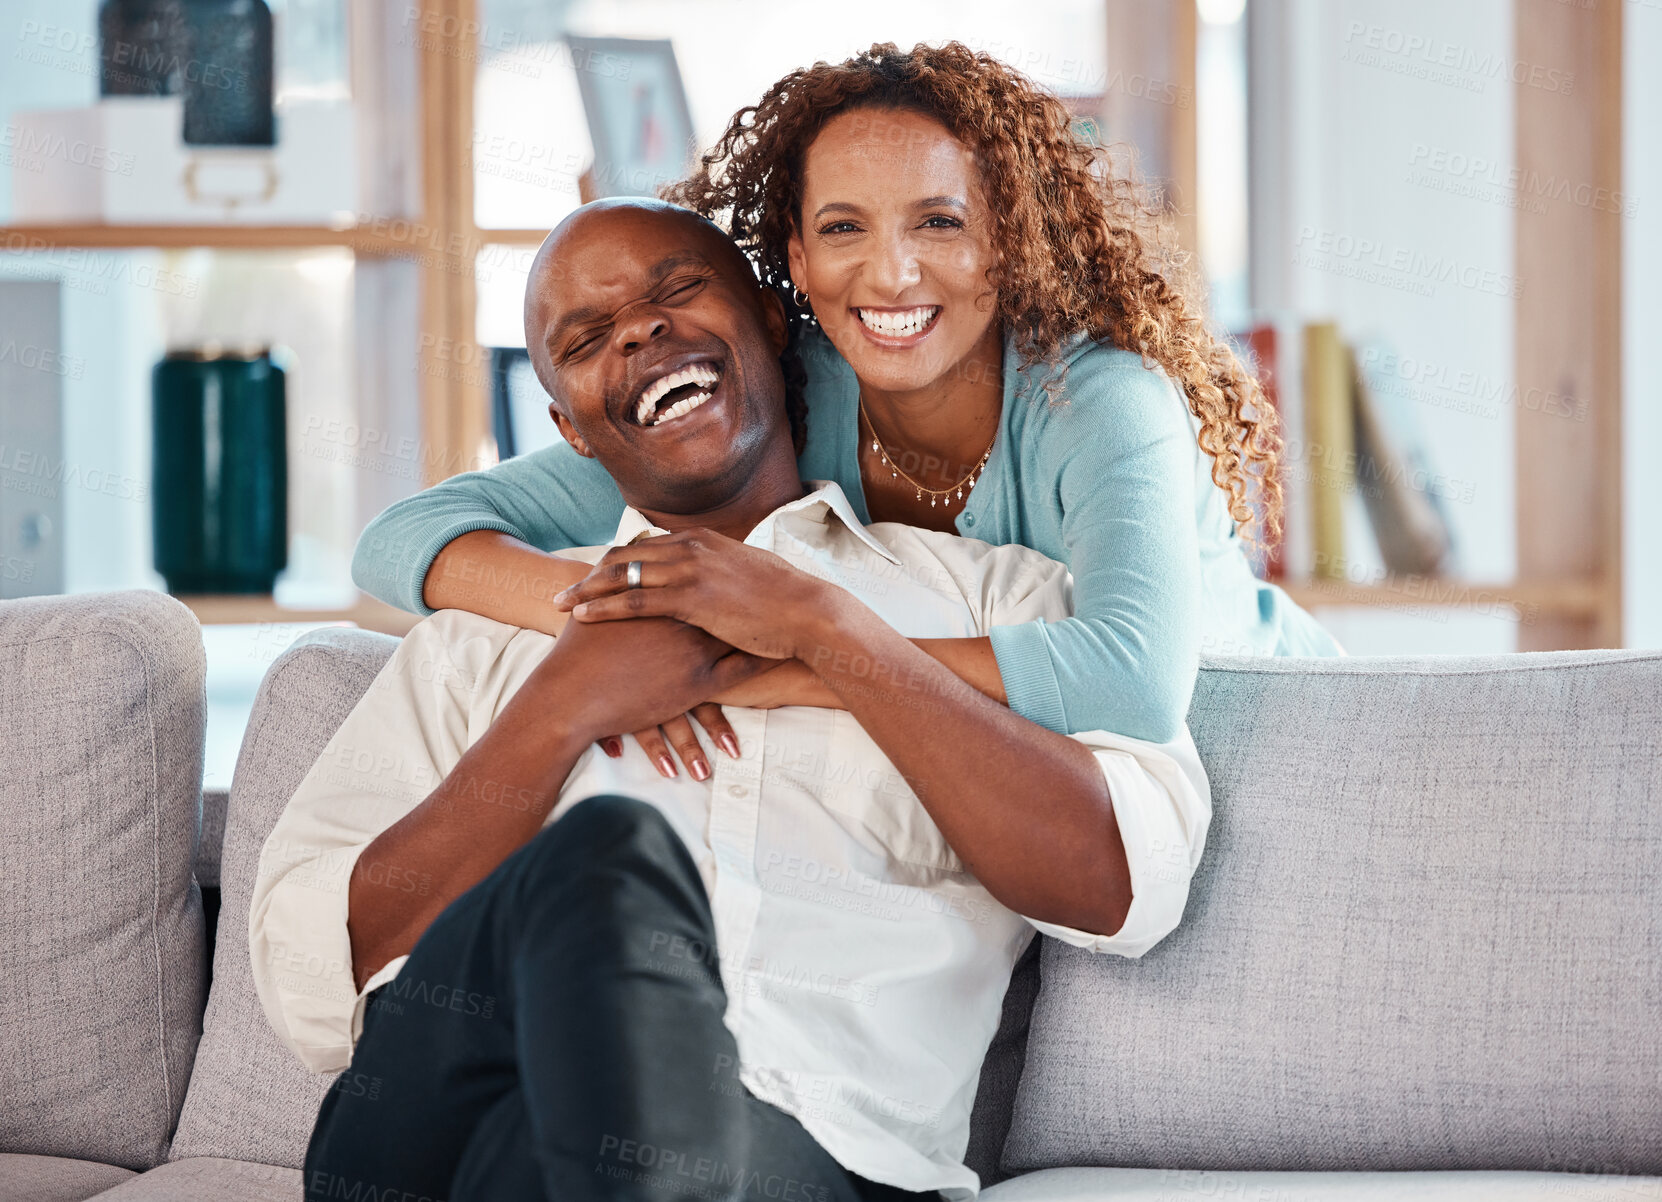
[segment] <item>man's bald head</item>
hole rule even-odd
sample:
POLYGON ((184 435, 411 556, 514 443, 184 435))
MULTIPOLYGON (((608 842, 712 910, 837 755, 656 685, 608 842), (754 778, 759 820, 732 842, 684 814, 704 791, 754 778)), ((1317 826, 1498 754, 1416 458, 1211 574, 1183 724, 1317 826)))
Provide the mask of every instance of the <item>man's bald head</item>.
POLYGON ((572 258, 597 242, 604 243, 630 238, 644 223, 673 228, 684 245, 737 282, 748 283, 758 290, 761 286, 748 259, 727 234, 702 215, 671 203, 647 197, 619 197, 596 200, 580 206, 555 226, 537 251, 530 269, 524 303, 524 318, 528 349, 535 367, 548 325, 549 309, 559 286, 572 278, 572 258))

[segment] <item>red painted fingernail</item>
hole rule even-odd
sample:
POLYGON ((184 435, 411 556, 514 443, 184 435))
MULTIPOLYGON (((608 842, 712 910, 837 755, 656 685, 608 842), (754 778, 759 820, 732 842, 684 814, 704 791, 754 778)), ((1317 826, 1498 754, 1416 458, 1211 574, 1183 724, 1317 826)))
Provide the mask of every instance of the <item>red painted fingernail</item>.
POLYGON ((690 765, 691 772, 695 780, 702 781, 708 778, 710 774, 710 770, 703 760, 695 758, 690 765))
POLYGON ((606 754, 613 758, 619 758, 622 754, 622 746, 620 738, 610 737, 602 740, 602 747, 606 754))
POLYGON ((731 732, 721 734, 719 741, 721 746, 732 758, 736 759, 740 757, 739 747, 736 738, 731 732))
POLYGON ((662 774, 669 778, 675 778, 677 774, 673 761, 667 754, 659 757, 658 762, 659 767, 662 774))

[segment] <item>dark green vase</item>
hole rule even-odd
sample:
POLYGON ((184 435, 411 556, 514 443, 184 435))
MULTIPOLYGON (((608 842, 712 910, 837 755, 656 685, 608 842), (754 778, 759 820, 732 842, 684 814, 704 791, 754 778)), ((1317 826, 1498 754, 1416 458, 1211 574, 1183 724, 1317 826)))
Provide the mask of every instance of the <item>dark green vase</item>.
POLYGON ((153 489, 155 565, 172 593, 269 593, 287 560, 285 378, 266 352, 203 351, 171 351, 153 371, 153 489))

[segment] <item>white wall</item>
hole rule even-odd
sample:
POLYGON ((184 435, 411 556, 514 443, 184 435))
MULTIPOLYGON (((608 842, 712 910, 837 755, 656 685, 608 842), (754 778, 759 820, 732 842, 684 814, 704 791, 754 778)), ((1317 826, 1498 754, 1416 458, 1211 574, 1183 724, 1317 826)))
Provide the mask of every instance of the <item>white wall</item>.
MULTIPOLYGON (((150 566, 148 374, 157 340, 152 306, 146 303, 152 290, 132 285, 134 279, 155 282, 159 259, 151 252, 53 251, 40 254, 0 253, 0 275, 61 279, 63 354, 72 368, 63 380, 64 444, 61 471, 65 526, 65 586, 71 591, 161 584, 150 566)), ((18 109, 80 106, 97 99, 96 0, 7 0, 0 8, 0 128, 7 128, 18 109)), ((0 159, 0 223, 11 217, 11 176, 28 165, 7 155, 0 159)))
POLYGON ((1637 198, 1636 213, 1624 222, 1624 433, 1624 644, 1631 647, 1662 647, 1662 475, 1654 459, 1662 443, 1662 376, 1657 367, 1657 352, 1662 349, 1662 72, 1662 6, 1653 1, 1624 6, 1624 192, 1637 198))
MULTIPOLYGON (((1448 478, 1444 495, 1463 579, 1506 582, 1515 572, 1513 410, 1505 401, 1482 399, 1485 391, 1504 393, 1513 375, 1513 195, 1485 181, 1503 176, 1513 157, 1512 83, 1477 70, 1435 68, 1425 57, 1470 62, 1505 60, 1511 53, 1511 3, 1506 0, 1252 0, 1254 79, 1254 305, 1289 321, 1336 320, 1349 341, 1375 343, 1396 355, 1386 385, 1423 429, 1436 470, 1448 478), (1498 164, 1472 180, 1470 162, 1498 164), (1438 277, 1450 265, 1471 284, 1438 277)), ((1415 614, 1323 610, 1321 616, 1352 652, 1500 652, 1516 647, 1516 626, 1508 614, 1429 610, 1415 614)), ((1359 507, 1346 535, 1351 578, 1375 580, 1383 571, 1359 507)))

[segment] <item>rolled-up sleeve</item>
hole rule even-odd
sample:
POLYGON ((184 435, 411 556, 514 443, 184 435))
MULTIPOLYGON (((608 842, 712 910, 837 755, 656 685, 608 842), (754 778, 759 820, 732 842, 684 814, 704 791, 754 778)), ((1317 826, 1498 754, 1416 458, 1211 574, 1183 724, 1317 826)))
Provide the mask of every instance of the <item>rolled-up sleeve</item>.
POLYGON ((1138 958, 1178 926, 1185 909, 1192 877, 1200 862, 1211 817, 1210 789, 1198 755, 1186 732, 1178 739, 1159 746, 1100 731, 1071 736, 1092 750, 1107 782, 1130 874, 1133 898, 1125 923, 1113 935, 1101 935, 1029 919, 1038 931, 1092 952, 1138 958))
MULTIPOLYGON (((1133 897, 1125 923, 1113 935, 1101 935, 1029 919, 1037 930, 1090 951, 1139 957, 1177 927, 1185 909, 1191 879, 1200 862, 1212 813, 1209 782, 1186 726, 1179 720, 1176 732, 1163 742, 1105 730, 1088 730, 1068 736, 1091 750, 1107 783, 1130 873, 1133 897)), ((960 539, 954 543, 933 542, 937 554, 953 569, 984 628, 1053 630, 1068 619, 1076 602, 1077 586, 1069 570, 1028 548, 1010 545, 992 547, 960 539)))
MULTIPOLYGON (((366 995, 396 974, 403 960, 386 965, 360 991, 355 984, 348 921, 349 885, 355 867, 375 837, 420 804, 456 764, 467 745, 471 711, 482 690, 477 671, 451 654, 442 632, 446 614, 417 626, 405 639, 305 777, 263 846, 251 900, 248 933, 255 988, 273 1030, 312 1072, 331 1072, 346 1068, 361 1026, 366 995)), ((395 864, 369 865, 388 887, 418 895, 431 886, 420 874, 395 864)))

